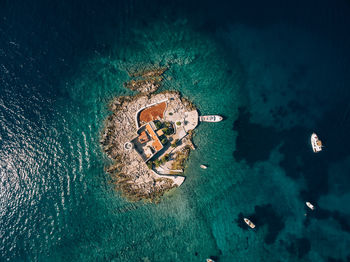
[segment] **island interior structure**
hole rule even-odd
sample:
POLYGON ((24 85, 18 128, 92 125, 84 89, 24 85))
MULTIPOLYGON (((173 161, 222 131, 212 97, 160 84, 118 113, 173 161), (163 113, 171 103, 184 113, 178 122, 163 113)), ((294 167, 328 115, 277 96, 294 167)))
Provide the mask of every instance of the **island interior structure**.
POLYGON ((180 186, 186 178, 182 176, 184 165, 193 146, 192 139, 193 131, 198 124, 199 118, 198 111, 190 101, 181 96, 180 92, 170 91, 154 94, 161 81, 164 70, 151 71, 141 74, 142 79, 132 80, 132 84, 128 83, 127 87, 134 86, 140 93, 134 96, 124 96, 113 99, 110 108, 113 113, 107 118, 100 142, 104 151, 109 158, 113 160, 113 164, 106 169, 111 175, 114 184, 129 199, 134 200, 147 199, 153 201, 158 201, 160 196, 169 189, 180 186))

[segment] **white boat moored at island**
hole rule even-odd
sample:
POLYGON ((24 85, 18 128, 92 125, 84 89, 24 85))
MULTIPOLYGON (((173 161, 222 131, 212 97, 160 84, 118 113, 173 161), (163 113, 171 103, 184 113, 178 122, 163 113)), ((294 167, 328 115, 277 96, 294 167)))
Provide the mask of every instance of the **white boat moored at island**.
POLYGON ((249 218, 244 218, 244 222, 251 228, 254 229, 255 228, 255 224, 248 219, 249 218))
POLYGON ((316 133, 312 133, 311 138, 311 142, 312 148, 315 153, 322 151, 322 147, 323 147, 321 140, 319 140, 318 135, 317 137, 316 133))
POLYGON ((314 205, 313 205, 309 202, 307 202, 305 203, 307 207, 308 207, 312 210, 316 209, 315 208, 314 205))
POLYGON ((218 115, 208 115, 206 116, 200 116, 199 119, 201 122, 219 122, 223 120, 223 117, 218 115))
POLYGON ((202 164, 202 165, 199 166, 203 169, 207 169, 207 166, 202 164))

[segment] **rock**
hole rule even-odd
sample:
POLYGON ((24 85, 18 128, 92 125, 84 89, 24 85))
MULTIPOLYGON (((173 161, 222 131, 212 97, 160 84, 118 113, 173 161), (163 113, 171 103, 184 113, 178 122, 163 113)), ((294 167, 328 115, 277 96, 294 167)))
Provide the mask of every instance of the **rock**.
POLYGON ((143 199, 155 202, 158 202, 160 197, 168 190, 177 186, 175 178, 171 176, 161 176, 149 169, 138 153, 134 150, 125 151, 124 144, 132 139, 137 135, 136 128, 135 116, 139 109, 145 107, 150 104, 167 99, 173 103, 178 114, 185 113, 189 105, 193 105, 186 99, 182 98, 179 92, 169 91, 158 94, 152 94, 160 87, 162 80, 162 76, 166 69, 162 69, 145 71, 142 73, 132 73, 131 77, 138 77, 125 84, 125 86, 141 93, 134 96, 123 96, 114 99, 109 108, 113 113, 105 120, 105 127, 100 138, 101 147, 108 157, 114 162, 107 170, 113 177, 113 183, 119 191, 120 189, 124 196, 133 201, 137 201, 143 199))

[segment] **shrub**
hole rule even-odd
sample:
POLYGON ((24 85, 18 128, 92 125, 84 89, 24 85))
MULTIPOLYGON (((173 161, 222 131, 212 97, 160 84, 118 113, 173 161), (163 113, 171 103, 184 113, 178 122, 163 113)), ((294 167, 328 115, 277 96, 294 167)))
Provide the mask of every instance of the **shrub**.
POLYGON ((181 122, 179 121, 175 123, 177 124, 176 125, 180 126, 181 124, 181 122))
POLYGON ((153 165, 153 163, 154 162, 151 161, 147 162, 147 165, 149 169, 152 169, 153 165))
POLYGON ((176 143, 175 142, 171 144, 171 147, 175 148, 176 147, 176 143))
POLYGON ((162 129, 165 135, 169 135, 173 132, 172 129, 168 128, 163 128, 165 129, 162 129))
POLYGON ((160 129, 162 127, 162 123, 160 121, 156 121, 158 122, 155 122, 155 125, 157 129, 160 129))
POLYGON ((165 138, 164 137, 161 141, 161 142, 163 145, 167 143, 167 139, 165 138))
POLYGON ((161 165, 161 161, 157 159, 157 160, 154 161, 155 166, 158 167, 161 165))
POLYGON ((169 115, 172 116, 173 114, 174 113, 170 112, 169 115))

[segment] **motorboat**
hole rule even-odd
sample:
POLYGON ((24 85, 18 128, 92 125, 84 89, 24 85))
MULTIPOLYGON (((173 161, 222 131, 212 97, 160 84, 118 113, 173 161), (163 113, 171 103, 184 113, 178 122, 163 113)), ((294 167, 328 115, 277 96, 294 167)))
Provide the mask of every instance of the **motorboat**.
POLYGON ((207 166, 202 164, 202 165, 199 166, 203 169, 207 169, 207 166))
POLYGON ((312 210, 316 209, 315 208, 314 205, 313 205, 309 202, 307 202, 305 203, 307 207, 308 207, 312 210))
POLYGON ((322 151, 322 147, 323 147, 321 139, 320 141, 318 137, 316 134, 317 133, 312 133, 311 138, 311 142, 312 148, 315 153, 322 151))
POLYGON ((206 262, 215 262, 213 259, 208 258, 207 257, 206 262))
POLYGON ((223 120, 223 117, 218 115, 207 115, 205 116, 200 116, 199 119, 201 122, 219 122, 223 120))
POLYGON ((255 224, 248 219, 249 218, 244 218, 244 222, 251 228, 254 229, 255 228, 255 224))

